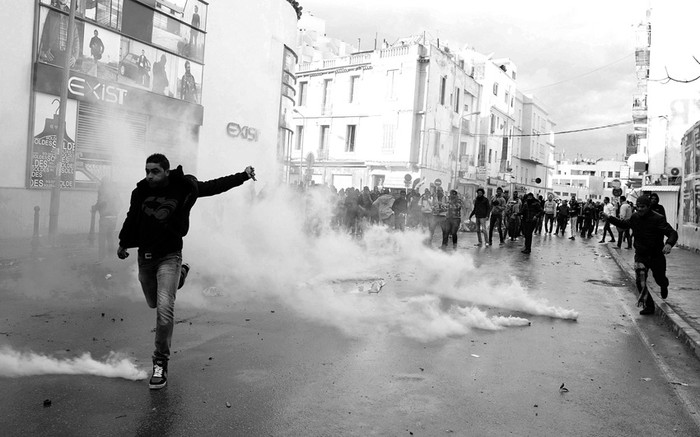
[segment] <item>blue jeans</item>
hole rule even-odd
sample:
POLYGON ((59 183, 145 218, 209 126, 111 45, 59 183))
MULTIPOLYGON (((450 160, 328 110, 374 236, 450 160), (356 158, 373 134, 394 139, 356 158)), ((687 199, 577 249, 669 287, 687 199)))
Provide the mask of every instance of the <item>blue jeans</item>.
POLYGON ((138 275, 148 306, 156 309, 155 349, 153 355, 153 359, 163 359, 167 361, 170 355, 170 348, 174 324, 174 307, 177 288, 181 272, 182 258, 181 250, 159 257, 154 256, 150 259, 147 254, 139 254, 138 259, 139 274, 138 275))

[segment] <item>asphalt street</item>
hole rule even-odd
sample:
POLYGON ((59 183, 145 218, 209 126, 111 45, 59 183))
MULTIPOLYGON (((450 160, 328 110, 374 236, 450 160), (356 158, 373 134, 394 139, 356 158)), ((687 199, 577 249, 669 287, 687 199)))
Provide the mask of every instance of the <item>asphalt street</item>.
MULTIPOLYGON (((0 425, 3 435, 96 435, 387 436, 580 436, 699 435, 700 364, 657 318, 640 316, 630 281, 596 239, 574 241, 554 236, 535 237, 532 255, 521 254, 521 241, 493 247, 475 247, 475 233, 461 233, 457 251, 445 253, 424 247, 423 266, 407 262, 399 249, 365 277, 331 281, 327 293, 352 296, 350 303, 362 309, 363 317, 348 317, 348 308, 330 305, 321 294, 299 306, 273 295, 243 292, 231 284, 211 284, 194 269, 178 299, 168 386, 156 392, 148 389, 147 381, 84 375, 51 375, 0 377, 0 425), (436 273, 424 263, 449 263, 463 261, 466 273, 425 278, 436 273), (578 311, 577 320, 535 314, 545 300, 548 306, 578 311), (479 319, 484 315, 530 322, 487 329, 479 319), (509 303, 508 295, 524 288, 529 306, 509 303), (427 311, 418 307, 429 297, 438 297, 439 305, 427 311), (435 328, 469 320, 445 331, 435 328), (423 316, 429 323, 413 324, 423 316)), ((0 272, 2 304, 0 346, 49 355, 65 361, 88 351, 97 359, 118 350, 150 374, 154 316, 140 294, 133 260, 90 264, 78 256, 54 263, 44 259, 5 265, 0 272)))

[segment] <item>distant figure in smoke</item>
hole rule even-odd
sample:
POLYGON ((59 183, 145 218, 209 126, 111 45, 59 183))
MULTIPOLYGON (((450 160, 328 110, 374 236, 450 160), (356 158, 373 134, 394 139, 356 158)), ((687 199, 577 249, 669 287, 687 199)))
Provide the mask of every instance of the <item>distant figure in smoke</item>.
POLYGON ((198 103, 197 94, 197 88, 195 79, 190 70, 190 62, 186 60, 185 65, 185 72, 182 77, 180 83, 180 96, 183 100, 195 103, 198 103))
POLYGON ((603 213, 603 218, 619 228, 626 229, 630 228, 634 231, 635 264, 636 284, 640 295, 637 306, 642 306, 641 315, 652 315, 655 311, 655 305, 647 286, 648 270, 652 271, 655 281, 659 285, 661 297, 665 300, 668 294, 669 281, 666 275, 666 262, 665 255, 669 253, 678 240, 678 234, 663 216, 651 210, 651 201, 648 196, 642 195, 637 198, 636 204, 637 210, 627 221, 603 213), (666 242, 662 241, 665 235, 667 238, 666 242))
POLYGON ((168 159, 163 154, 153 154, 146 159, 146 177, 138 183, 132 193, 129 209, 119 236, 118 258, 124 259, 129 255, 126 249, 138 247, 139 280, 149 307, 157 309, 157 318, 153 359, 153 373, 149 383, 150 389, 159 389, 165 386, 167 381, 167 369, 174 323, 174 304, 177 290, 183 286, 189 269, 188 265, 182 263, 183 238, 188 232, 190 211, 198 198, 219 194, 242 184, 249 179, 255 179, 254 168, 249 166, 242 172, 200 183, 193 175, 185 175, 181 166, 171 171, 168 159))
POLYGON ((191 52, 189 53, 194 56, 198 50, 197 46, 198 40, 198 34, 199 34, 198 30, 194 30, 200 28, 200 16, 198 13, 198 6, 194 5, 194 12, 192 16, 191 23, 194 29, 190 30, 190 38, 189 43, 191 52))
POLYGON ((538 225, 539 219, 543 214, 543 209, 540 200, 534 197, 534 193, 527 193, 525 200, 522 206, 520 213, 522 217, 522 228, 525 239, 525 244, 524 248, 521 252, 525 254, 531 254, 532 238, 534 232, 538 225))
POLYGON ((153 91, 157 93, 162 94, 168 95, 169 94, 167 90, 169 83, 165 69, 167 58, 165 54, 161 54, 161 59, 153 64, 153 91))
POLYGON ((98 196, 96 204, 92 206, 92 212, 99 212, 98 249, 98 262, 104 261, 108 253, 115 254, 115 236, 119 203, 119 196, 115 184, 108 177, 104 177, 101 182, 98 191, 98 196))

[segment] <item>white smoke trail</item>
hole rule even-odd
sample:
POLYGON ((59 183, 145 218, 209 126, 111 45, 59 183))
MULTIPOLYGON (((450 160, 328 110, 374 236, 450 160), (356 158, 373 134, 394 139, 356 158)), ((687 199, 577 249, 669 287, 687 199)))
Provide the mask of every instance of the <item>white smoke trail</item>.
POLYGON ((331 230, 328 225, 330 218, 328 211, 316 211, 323 202, 320 190, 309 200, 278 189, 266 193, 265 197, 249 204, 239 196, 221 197, 214 203, 204 199, 197 203, 190 233, 185 244, 184 257, 192 263, 195 274, 188 277, 189 290, 178 293, 178 303, 200 306, 223 311, 230 306, 222 304, 245 299, 275 299, 301 316, 335 327, 349 335, 361 336, 371 332, 394 332, 422 341, 464 335, 473 329, 497 330, 531 324, 522 314, 576 320, 579 314, 573 310, 560 308, 532 295, 512 277, 504 273, 501 266, 476 268, 470 255, 463 251, 445 252, 428 248, 424 243, 426 235, 418 231, 388 232, 382 227, 368 227, 361 239, 354 239, 345 233, 331 230), (215 297, 203 296, 200 291, 212 286, 222 291, 215 297), (501 309, 498 317, 488 313, 494 308, 501 309), (371 288, 379 282, 384 285, 378 293, 378 287, 371 288), (304 210, 311 220, 304 221, 304 210), (518 314, 503 314, 504 309, 518 314))
POLYGON ((91 354, 87 352, 78 357, 65 359, 59 359, 49 356, 32 352, 19 352, 7 346, 1 346, 0 351, 0 377, 17 377, 37 375, 90 375, 133 380, 141 380, 147 377, 145 370, 139 370, 133 362, 122 354, 113 351, 102 361, 97 361, 92 358, 91 354))

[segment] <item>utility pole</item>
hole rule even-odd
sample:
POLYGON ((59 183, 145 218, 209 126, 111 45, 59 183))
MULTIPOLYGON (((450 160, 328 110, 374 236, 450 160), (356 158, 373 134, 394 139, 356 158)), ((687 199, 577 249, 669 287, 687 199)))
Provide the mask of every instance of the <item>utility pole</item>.
POLYGON ((49 237, 51 245, 56 245, 57 241, 58 221, 60 202, 62 161, 63 156, 62 151, 65 138, 65 132, 66 112, 68 89, 68 81, 70 76, 71 58, 77 55, 73 51, 73 46, 72 42, 74 37, 76 0, 71 0, 70 5, 66 45, 67 51, 63 67, 63 78, 61 88, 59 107, 59 122, 56 143, 55 178, 51 193, 49 216, 49 237))

